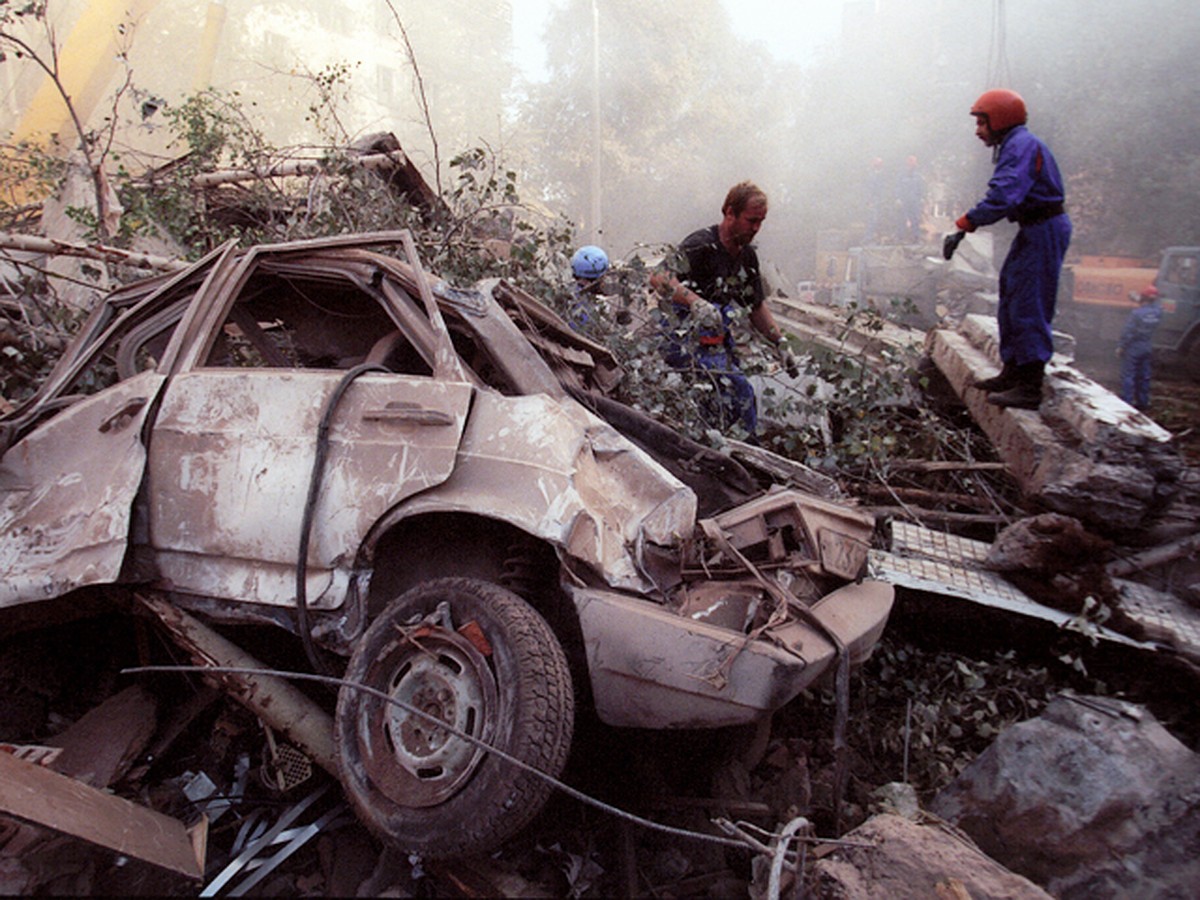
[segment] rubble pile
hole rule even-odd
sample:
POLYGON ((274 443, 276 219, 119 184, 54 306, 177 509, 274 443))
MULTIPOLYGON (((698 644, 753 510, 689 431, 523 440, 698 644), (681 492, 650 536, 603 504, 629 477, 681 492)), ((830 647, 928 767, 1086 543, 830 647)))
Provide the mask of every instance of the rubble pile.
POLYGON ((988 404, 986 394, 972 388, 973 382, 991 376, 1000 368, 997 327, 993 318, 969 314, 958 329, 935 329, 928 334, 928 352, 992 442, 1030 504, 1077 518, 1103 533, 1127 534, 1143 527, 1174 500, 1185 467, 1170 433, 1073 368, 1063 356, 1056 356, 1047 370, 1047 397, 1038 411, 1012 411, 988 404))
MULTIPOLYGON (((1081 681, 1102 688, 1101 667, 1186 690, 1200 674, 1200 479, 1169 432, 1056 356, 1039 411, 993 408, 971 384, 997 369, 995 322, 970 312, 985 278, 973 270, 954 274, 954 310, 919 310, 945 323, 927 334, 885 321, 857 331, 831 308, 776 296, 777 319, 800 341, 880 367, 922 353, 995 452, 995 460, 905 460, 918 470, 972 469, 1011 479, 1015 498, 878 483, 847 490, 838 479, 749 444, 704 448, 613 399, 622 369, 605 346, 572 332, 548 307, 504 280, 465 289, 430 282, 417 264, 369 262, 351 235, 299 249, 256 248, 254 281, 241 297, 185 319, 182 311, 197 284, 241 289, 228 247, 189 267, 153 257, 122 260, 172 273, 116 293, 77 346, 128 330, 113 354, 121 391, 86 422, 87 441, 22 441, 79 400, 71 384, 104 354, 89 351, 54 376, 51 393, 0 422, 1 504, 2 596, 13 602, 0 650, 0 893, 98 895, 638 896, 1031 897, 1178 896, 1199 881, 1200 765, 1184 739, 1200 739, 1193 708, 1160 723, 1145 705, 1066 692, 1081 681), (398 376, 416 398, 365 405, 341 447, 393 447, 356 470, 373 513, 334 520, 363 541, 316 543, 311 559, 326 553, 323 591, 345 590, 345 613, 326 595, 295 612, 305 627, 263 638, 263 623, 289 621, 310 560, 306 533, 298 564, 214 551, 230 569, 205 581, 203 524, 226 502, 223 539, 248 523, 239 501, 267 489, 256 462, 237 491, 206 488, 213 459, 267 458, 298 443, 284 430, 305 414, 320 434, 310 383, 398 376), (447 740, 457 703, 488 737, 520 717, 537 742, 574 714, 578 735, 553 741, 546 802, 487 853, 437 854, 447 829, 467 832, 481 806, 504 815, 506 776, 451 816, 421 854, 399 851, 385 833, 393 800, 413 819, 445 804, 484 756, 447 740), (428 596, 388 621, 367 600, 372 589, 401 597, 482 547, 469 566, 531 597, 557 583, 573 604, 509 614, 519 654, 542 665, 513 715, 475 715, 471 703, 507 692, 461 676, 510 657, 481 631, 493 593, 463 622, 428 596), (908 708, 883 711, 903 727, 872 735, 871 679, 892 679, 908 640, 935 644, 951 632, 980 644, 998 636, 1046 661, 1041 694, 991 684, 965 660, 906 684, 908 708), (413 671, 431 673, 408 697, 443 715, 437 726, 334 697, 317 674, 330 650, 348 650, 366 631, 381 650, 354 654, 352 665, 399 695, 413 671), (126 550, 130 521, 154 501, 154 527, 172 519, 178 546, 167 577, 147 562, 153 541, 126 550), (161 408, 138 394, 143 384, 202 379, 220 370, 225 393, 184 395, 161 408), (438 473, 417 472, 405 497, 387 496, 389 466, 407 467, 417 431, 438 473), (253 378, 238 360, 267 358, 279 370, 301 349, 309 358, 257 396, 240 397, 253 378), (84 451, 121 479, 121 489, 53 472, 53 463, 84 451), (151 454, 139 426, 174 415, 161 440, 181 443, 148 477, 132 467, 151 454), (539 554, 500 521, 512 513, 532 530, 558 528, 551 552, 539 554), (413 778, 423 802, 409 806, 395 782, 403 754, 432 761, 413 778), (358 317, 328 328, 322 298, 343 271, 342 312, 360 302, 358 317), (236 450, 266 432, 262 410, 287 397, 271 452, 236 450), (167 375, 150 366, 171 348, 214 361, 167 375), (977 695, 1008 693, 968 711, 947 690, 952 676, 977 695), (348 769, 380 789, 384 801, 342 795, 348 769), (671 559, 674 516, 695 528, 687 554, 671 559), (145 499, 167 476, 190 501, 145 499), (484 508, 491 524, 460 530, 458 513, 484 508), (157 577, 155 592, 119 592, 145 571, 157 577), (409 528, 393 511, 406 501, 426 505, 409 528), (465 423, 492 405, 498 410, 466 441, 465 423), (239 619, 236 604, 255 591, 262 604, 239 619), (936 762, 910 779, 909 760, 919 753, 936 762), (515 459, 510 448, 531 434, 545 438, 515 459), (911 701, 932 683, 945 704, 911 701), (244 414, 204 453, 220 422, 244 414), (658 600, 648 613, 630 586, 658 600), (195 346, 171 336, 181 320, 195 346), (24 583, 13 573, 40 560, 24 583)), ((437 201, 392 138, 356 148, 398 197, 429 213, 437 201)), ((914 253, 865 255, 861 291, 931 291, 938 280, 914 253)), ((251 542, 255 551, 283 531, 281 506, 303 495, 290 475, 251 542)), ((88 255, 96 248, 29 241, 21 252, 88 255)), ((922 404, 923 380, 909 377, 896 404, 922 404)), ((332 484, 349 482, 344 454, 332 484)))

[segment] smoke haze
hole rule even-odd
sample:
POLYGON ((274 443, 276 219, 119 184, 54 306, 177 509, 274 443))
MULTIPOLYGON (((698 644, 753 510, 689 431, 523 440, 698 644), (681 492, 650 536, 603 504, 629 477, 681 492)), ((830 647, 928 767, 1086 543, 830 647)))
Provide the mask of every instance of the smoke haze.
MULTIPOLYGON (((525 77, 529 38, 514 42, 513 24, 528 21, 520 4, 484 0, 225 2, 138 0, 136 27, 123 29, 117 44, 129 63, 115 66, 99 95, 110 98, 128 74, 119 112, 128 123, 119 139, 127 164, 159 164, 181 150, 166 144, 161 112, 146 114, 146 101, 178 106, 201 82, 237 95, 273 142, 316 147, 377 131, 392 131, 433 184, 452 154, 484 145, 519 173, 521 197, 576 222, 581 240, 598 241, 619 258, 641 245, 676 242, 692 229, 715 222, 727 187, 748 177, 768 191, 772 210, 759 238, 760 252, 794 281, 812 276, 818 242, 860 243, 868 236, 868 185, 877 159, 892 212, 896 182, 914 156, 924 184, 924 237, 931 242, 981 194, 991 170, 989 153, 975 140, 968 108, 982 89, 1001 85, 1019 90, 1030 105, 1030 128, 1052 146, 1067 179, 1077 252, 1150 254, 1167 245, 1200 242, 1200 124, 1194 114, 1200 17, 1188 0, 847 0, 831 33, 827 4, 795 4, 800 13, 767 23, 774 42, 748 39, 779 4, 736 4, 738 23, 719 0, 556 0, 539 33, 541 78, 525 77), (832 35, 802 62, 776 57, 770 46, 810 46, 815 32, 832 35), (336 124, 313 114, 324 88, 340 95, 336 124), (203 51, 215 17, 221 21, 210 55, 203 51)), ((15 132, 33 120, 40 73, 12 56, 0 64, 6 131, 15 132)), ((118 3, 51 3, 57 33, 64 44, 89 14, 118 3)), ((93 124, 112 111, 111 99, 98 99, 90 111, 93 124)), ((93 34, 88 53, 98 60, 111 51, 93 34)))

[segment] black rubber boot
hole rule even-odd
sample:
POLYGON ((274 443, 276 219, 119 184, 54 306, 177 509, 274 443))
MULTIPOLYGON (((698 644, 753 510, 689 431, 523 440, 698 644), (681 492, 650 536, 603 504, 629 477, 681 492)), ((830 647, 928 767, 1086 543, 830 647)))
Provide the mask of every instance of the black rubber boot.
POLYGON ((1035 362, 1016 366, 1015 371, 1015 384, 1006 391, 991 394, 988 398, 988 402, 1001 407, 1027 409, 1037 409, 1040 405, 1042 397, 1042 388, 1044 377, 1044 362, 1035 362))
POLYGON ((1005 362, 1000 373, 991 377, 973 382, 972 387, 985 392, 1003 391, 1015 386, 1017 382, 1016 377, 1017 366, 1013 363, 1005 362))

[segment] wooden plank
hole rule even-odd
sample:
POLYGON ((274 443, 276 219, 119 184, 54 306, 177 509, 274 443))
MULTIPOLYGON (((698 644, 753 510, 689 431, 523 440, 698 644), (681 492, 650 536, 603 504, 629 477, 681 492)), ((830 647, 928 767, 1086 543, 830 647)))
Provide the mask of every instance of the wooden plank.
POLYGON ((126 773, 134 760, 142 753, 155 731, 157 703, 153 695, 139 685, 132 685, 104 701, 62 732, 47 741, 48 745, 62 748, 62 754, 50 765, 53 770, 98 788, 106 788, 126 773))
POLYGON ((179 821, 8 754, 0 752, 0 810, 22 820, 49 828, 121 854, 141 860, 199 881, 203 874, 202 848, 204 827, 203 820, 197 831, 198 843, 194 844, 192 833, 179 821))

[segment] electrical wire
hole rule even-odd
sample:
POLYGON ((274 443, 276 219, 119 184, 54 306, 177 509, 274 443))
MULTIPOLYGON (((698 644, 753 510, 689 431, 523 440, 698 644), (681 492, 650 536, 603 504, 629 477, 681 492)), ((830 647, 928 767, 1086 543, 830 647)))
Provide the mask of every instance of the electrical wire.
POLYGON ((306 656, 315 671, 328 674, 329 668, 318 652, 312 638, 308 615, 307 590, 307 559, 316 506, 322 481, 329 444, 328 437, 333 415, 345 393, 354 380, 366 373, 390 373, 386 367, 370 363, 357 366, 346 372, 328 400, 319 425, 316 442, 316 448, 301 525, 301 532, 297 558, 295 607, 297 616, 297 628, 306 656))
MULTIPOLYGON (((754 840, 723 837, 662 824, 628 812, 589 795, 496 747, 447 723, 436 716, 365 684, 331 676, 265 668, 189 665, 157 665, 132 667, 121 670, 121 674, 201 672, 241 675, 260 675, 314 682, 363 692, 403 710, 541 779, 576 800, 604 812, 645 828, 674 836, 760 853, 763 845, 754 840)), ((796 840, 852 846, 863 846, 859 842, 807 837, 783 832, 769 834, 773 843, 768 855, 774 857, 778 844, 796 840)))

